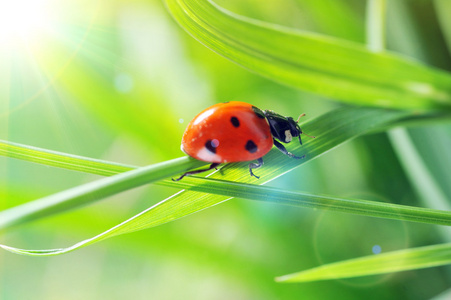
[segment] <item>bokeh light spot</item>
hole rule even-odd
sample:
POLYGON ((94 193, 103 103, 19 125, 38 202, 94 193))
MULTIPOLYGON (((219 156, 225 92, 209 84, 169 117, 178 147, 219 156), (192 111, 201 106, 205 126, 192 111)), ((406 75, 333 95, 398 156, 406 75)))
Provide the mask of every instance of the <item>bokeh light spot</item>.
POLYGON ((381 246, 377 245, 374 245, 372 248, 372 250, 373 254, 377 254, 381 253, 381 246))
POLYGON ((130 75, 123 73, 121 73, 116 76, 114 81, 115 87, 119 92, 124 93, 128 93, 132 90, 134 85, 133 80, 130 75))
POLYGON ((215 148, 219 146, 219 140, 215 139, 214 138, 211 142, 211 145, 215 148))

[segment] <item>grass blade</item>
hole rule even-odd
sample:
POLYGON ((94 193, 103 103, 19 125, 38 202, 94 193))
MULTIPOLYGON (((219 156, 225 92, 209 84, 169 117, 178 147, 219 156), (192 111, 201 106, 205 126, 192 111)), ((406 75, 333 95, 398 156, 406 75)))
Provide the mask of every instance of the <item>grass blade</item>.
MULTIPOLYGON (((303 193, 284 191, 267 187, 261 187, 253 185, 247 185, 234 182, 195 177, 188 177, 180 182, 174 182, 170 180, 164 180, 156 184, 201 192, 207 192, 218 195, 278 203, 283 204, 320 209, 326 209, 369 216, 388 218, 442 225, 451 225, 450 216, 448 212, 391 204, 353 199, 347 199, 328 196, 311 195, 303 193)), ((107 176, 117 174, 138 168, 137 167, 72 155, 38 148, 0 140, 0 155, 77 171, 107 176)), ((64 210, 70 208, 67 204, 60 209, 64 210)), ((0 228, 8 225, 0 222, 0 228)), ((98 200, 91 196, 90 201, 98 200)), ((44 205, 50 207, 50 202, 44 205)))
MULTIPOLYGON (((132 170, 137 168, 137 166, 123 164, 70 154, 21 144, 8 141, 0 140, 0 156, 3 156, 60 168, 104 176, 109 176, 132 170)), ((373 127, 369 132, 373 133, 385 131, 395 127, 413 127, 440 124, 449 124, 451 121, 451 115, 446 112, 437 114, 409 115, 405 118, 401 118, 393 122, 388 122, 380 126, 373 127)))
POLYGON ((277 277, 275 281, 282 282, 307 282, 323 280, 338 279, 381 274, 445 265, 451 264, 451 244, 442 244, 397 251, 353 259, 325 265, 315 268, 295 273, 277 277))
POLYGON ((172 201, 183 193, 178 193, 146 210, 124 222, 96 236, 66 248, 45 250, 27 250, 1 245, 4 249, 15 253, 36 256, 44 256, 64 254, 111 237, 159 225, 202 210, 234 197, 301 207, 320 209, 350 213, 374 217, 402 220, 442 225, 451 225, 451 212, 419 208, 379 202, 314 195, 266 187, 219 180, 193 177, 187 177, 182 182, 162 181, 162 185, 177 187, 182 187, 192 191, 208 192, 214 194, 224 196, 220 198, 205 194, 203 198, 192 201, 172 201))
POLYGON ((70 189, 15 207, 0 212, 0 229, 1 229, 33 220, 78 207, 138 186, 160 180, 199 166, 204 163, 186 156, 180 158, 140 168, 110 177, 105 178, 70 189))
POLYGON ((109 176, 128 171, 137 168, 134 166, 126 165, 112 162, 108 162, 96 159, 78 156, 74 155, 20 144, 7 141, 0 140, 0 155, 13 158, 60 168, 105 176, 109 176))
POLYGON ((305 32, 292 30, 283 27, 254 20, 231 13, 210 1, 188 0, 166 0, 168 8, 178 23, 195 38, 206 46, 236 63, 261 75, 288 85, 350 103, 383 107, 427 110, 451 105, 451 74, 425 66, 420 63, 387 52, 373 53, 363 45, 305 32))
MULTIPOLYGON (((426 247, 396 251, 374 256, 370 256, 324 265, 316 268, 283 276, 276 278, 276 281, 283 282, 303 282, 354 277, 374 275, 443 265, 451 263, 451 244, 445 244, 426 247)), ((417 154, 412 147, 409 139, 404 136, 406 133, 404 128, 398 128, 389 132, 389 136, 396 147, 407 143, 410 146, 398 152, 402 161, 412 169, 410 165, 413 164, 422 171, 412 173, 428 180, 420 180, 416 182, 423 194, 423 198, 433 201, 445 200, 441 192, 428 174, 427 170, 419 168, 417 160, 421 168, 422 159, 419 156, 409 160, 409 155, 417 154)), ((381 51, 384 47, 384 22, 386 2, 385 0, 368 1, 367 27, 368 31, 368 48, 374 51, 381 51)), ((409 177, 412 172, 408 173, 409 177)))
POLYGON ((194 177, 189 177, 180 182, 165 181, 160 183, 167 186, 180 187, 192 191, 208 192, 213 194, 274 203, 306 208, 319 209, 356 214, 366 216, 417 222, 431 224, 451 226, 451 212, 431 209, 423 208, 380 202, 323 195, 316 195, 292 191, 283 190, 275 188, 234 182, 215 179, 194 177))
MULTIPOLYGON (((321 155, 343 143, 362 134, 410 115, 408 112, 383 109, 365 108, 343 108, 328 113, 308 122, 302 124, 303 130, 318 137, 314 139, 305 140, 303 146, 292 143, 287 146, 288 150, 295 153, 302 153, 306 155, 305 159, 299 160, 290 159, 273 149, 265 157, 265 168, 259 169, 260 180, 250 177, 248 172, 247 163, 239 163, 227 164, 210 177, 237 182, 263 184, 321 155)), ((229 196, 214 195, 201 192, 185 191, 176 194, 117 226, 91 239, 79 243, 71 247, 48 252, 16 250, 24 254, 35 255, 53 255, 65 253, 74 250, 115 235, 157 226, 199 211, 229 199, 229 196)), ((103 181, 98 181, 98 190, 95 189, 97 182, 85 190, 89 193, 94 193, 99 198, 110 195, 117 188, 109 186, 104 190, 103 181)), ((137 176, 128 178, 124 181, 117 180, 121 190, 134 187, 150 179, 137 176)), ((142 173, 148 176, 160 179, 171 176, 171 172, 163 168, 163 174, 142 173)), ((18 213, 21 222, 27 221, 27 215, 18 213)), ((71 204, 77 205, 78 201, 85 201, 83 194, 74 194, 82 197, 71 204)), ((19 222, 13 217, 9 217, 8 225, 19 222)), ((9 213, 4 210, 0 218, 7 217, 9 213)), ((180 170, 188 166, 185 164, 179 164, 180 170)), ((113 177, 120 179, 125 173, 113 177)), ((16 251, 15 248, 6 247, 7 250, 16 251)), ((20 212, 21 206, 12 209, 20 212)), ((128 173, 137 175, 140 173, 132 173, 140 169, 128 173)), ((83 192, 84 187, 82 185, 79 191, 83 192)), ((56 195, 65 196, 64 192, 56 195)), ((60 200, 54 200, 57 204, 60 200)))

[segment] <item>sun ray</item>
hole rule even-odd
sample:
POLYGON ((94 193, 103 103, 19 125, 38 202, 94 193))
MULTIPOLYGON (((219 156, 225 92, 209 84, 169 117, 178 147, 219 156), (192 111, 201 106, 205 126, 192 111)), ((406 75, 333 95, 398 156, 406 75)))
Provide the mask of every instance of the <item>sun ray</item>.
POLYGON ((0 118, 7 118, 12 113, 24 107, 41 96, 56 83, 57 79, 83 47, 98 12, 98 1, 94 1, 89 12, 84 19, 73 17, 76 13, 72 10, 69 18, 64 17, 71 5, 53 0, 26 0, 6 1, 0 0, 0 78, 2 82, 0 89, 0 118), (23 96, 20 100, 11 101, 11 89, 18 85, 23 75, 33 84, 32 88, 27 89, 29 94, 23 96), (58 58, 53 55, 60 46, 69 44, 68 39, 72 41, 73 46, 69 48, 58 58), (23 66, 21 73, 18 69, 12 75, 12 58, 20 56, 19 62, 23 66), (81 28, 80 37, 75 37, 67 30, 71 26, 81 28), (58 66, 50 70, 44 66, 50 63, 58 66))

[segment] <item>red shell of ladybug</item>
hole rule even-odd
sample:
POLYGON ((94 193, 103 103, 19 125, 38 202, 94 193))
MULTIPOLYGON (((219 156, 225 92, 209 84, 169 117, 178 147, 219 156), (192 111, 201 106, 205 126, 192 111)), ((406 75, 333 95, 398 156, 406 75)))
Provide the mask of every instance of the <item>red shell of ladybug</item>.
POLYGON ((184 176, 200 173, 215 168, 221 163, 235 162, 257 160, 257 164, 252 162, 249 166, 250 175, 259 178, 251 170, 261 167, 263 163, 262 157, 269 152, 274 144, 282 153, 297 159, 303 158, 294 155, 286 150, 282 143, 290 143, 293 137, 298 137, 302 145, 301 136, 302 132, 298 124, 293 118, 280 115, 270 110, 262 110, 248 103, 232 101, 214 105, 199 113, 188 125, 182 139, 181 149, 188 155, 196 159, 212 163, 208 169, 197 170, 187 172, 175 180, 181 180, 184 176))
POLYGON ((188 125, 182 139, 181 149, 190 156, 199 160, 215 163, 222 163, 254 160, 260 158, 269 152, 273 145, 273 140, 269 124, 264 115, 261 111, 250 104, 242 102, 228 102, 214 105, 199 113, 188 125))

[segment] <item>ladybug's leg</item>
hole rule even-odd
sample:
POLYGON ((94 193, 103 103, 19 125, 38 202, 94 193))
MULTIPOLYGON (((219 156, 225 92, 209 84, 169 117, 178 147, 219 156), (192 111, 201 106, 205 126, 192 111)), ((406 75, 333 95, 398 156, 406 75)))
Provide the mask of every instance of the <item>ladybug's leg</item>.
POLYGON ((264 159, 261 158, 257 159, 257 163, 250 163, 249 166, 250 175, 256 177, 258 180, 260 177, 255 175, 252 171, 252 169, 256 169, 261 167, 263 164, 263 160, 264 159))
POLYGON ((213 163, 208 167, 210 168, 197 170, 186 172, 182 175, 179 178, 175 179, 172 178, 173 181, 178 181, 182 179, 184 177, 188 175, 191 175, 200 173, 208 171, 216 168, 220 163, 213 163))
POLYGON ((292 158, 299 159, 301 159, 305 157, 305 155, 304 155, 300 157, 293 154, 287 151, 285 147, 278 141, 275 139, 273 139, 274 145, 283 153, 288 156, 292 158))

